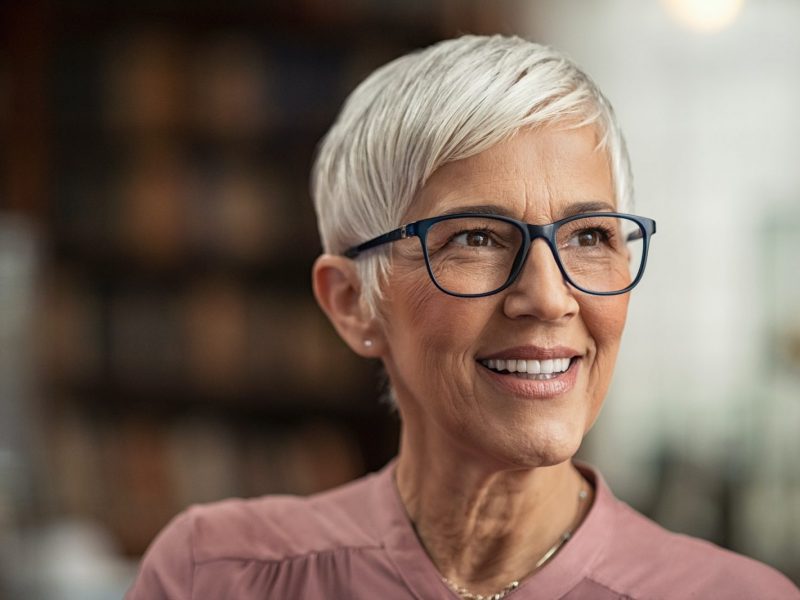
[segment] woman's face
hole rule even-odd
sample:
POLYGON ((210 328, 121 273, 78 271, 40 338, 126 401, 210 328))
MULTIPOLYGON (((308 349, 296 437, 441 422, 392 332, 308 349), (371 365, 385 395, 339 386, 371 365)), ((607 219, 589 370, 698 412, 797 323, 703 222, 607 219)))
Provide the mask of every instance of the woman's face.
MULTIPOLYGON (((393 267, 387 287, 385 307, 387 348, 383 359, 395 389, 407 434, 431 451, 443 443, 505 466, 529 467, 557 464, 573 456, 598 414, 611 377, 627 312, 628 294, 606 297, 588 295, 568 286, 544 240, 535 240, 519 278, 505 291, 483 298, 457 298, 437 290, 427 274, 417 237, 393 243, 393 267), (568 371, 542 380, 497 372, 486 365, 491 357, 509 360, 535 360, 570 359, 568 371)), ((499 212, 529 223, 546 224, 580 211, 615 210, 614 191, 606 152, 593 150, 598 140, 594 128, 563 130, 552 126, 519 132, 514 138, 473 157, 445 165, 434 174, 420 192, 404 222, 492 204, 499 212)))

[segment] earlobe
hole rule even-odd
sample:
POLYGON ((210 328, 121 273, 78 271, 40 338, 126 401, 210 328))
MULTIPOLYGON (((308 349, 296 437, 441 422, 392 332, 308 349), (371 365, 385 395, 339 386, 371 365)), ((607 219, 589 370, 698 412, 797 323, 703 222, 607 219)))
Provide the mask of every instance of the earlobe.
POLYGON ((347 258, 328 254, 324 254, 316 259, 312 271, 312 283, 314 294, 318 303, 344 341, 359 355, 372 358, 380 355, 379 333, 375 328, 375 322, 367 313, 361 301, 361 282, 354 264, 347 258))

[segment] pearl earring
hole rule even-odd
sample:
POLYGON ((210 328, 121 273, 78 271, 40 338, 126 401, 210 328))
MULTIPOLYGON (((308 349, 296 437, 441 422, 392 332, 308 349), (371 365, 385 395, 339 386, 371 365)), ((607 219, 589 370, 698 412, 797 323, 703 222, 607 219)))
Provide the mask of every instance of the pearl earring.
POLYGON ((369 339, 365 339, 364 341, 364 345, 369 348, 373 346, 373 341, 369 339))

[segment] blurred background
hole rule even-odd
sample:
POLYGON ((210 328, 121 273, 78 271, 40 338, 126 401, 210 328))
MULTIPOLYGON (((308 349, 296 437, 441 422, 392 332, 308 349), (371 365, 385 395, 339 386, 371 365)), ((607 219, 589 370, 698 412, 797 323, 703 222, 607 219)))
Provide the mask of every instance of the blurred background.
POLYGON ((615 380, 600 419, 581 450, 581 457, 599 466, 618 496, 671 529, 697 535, 769 563, 800 583, 800 123, 800 4, 795 0, 421 0, 179 1, 27 0, 0 5, 0 597, 78 600, 120 598, 134 576, 137 561, 157 531, 189 503, 270 493, 308 493, 325 489, 381 467, 396 451, 398 422, 380 397, 378 366, 351 355, 314 304, 308 271, 320 248, 307 187, 315 144, 332 122, 346 94, 374 68, 412 49, 463 33, 514 33, 561 48, 584 67, 614 104, 633 158, 638 211, 659 223, 646 279, 635 292, 615 380))

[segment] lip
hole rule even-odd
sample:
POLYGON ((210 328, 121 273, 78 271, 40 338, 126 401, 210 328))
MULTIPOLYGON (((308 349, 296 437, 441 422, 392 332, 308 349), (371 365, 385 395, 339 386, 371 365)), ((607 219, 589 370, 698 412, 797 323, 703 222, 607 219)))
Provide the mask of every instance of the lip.
POLYGON ((582 363, 582 356, 576 350, 563 346, 559 346, 547 348, 532 346, 523 346, 508 349, 476 360, 479 372, 493 385, 512 395, 526 399, 537 400, 555 399, 569 392, 574 388, 582 363), (570 357, 572 360, 568 370, 549 380, 530 380, 512 375, 503 375, 496 372, 483 365, 480 361, 491 359, 509 359, 544 360, 545 359, 570 357))
POLYGON ((510 359, 543 360, 557 358, 567 358, 580 357, 581 353, 574 349, 565 346, 543 347, 532 345, 524 345, 505 349, 496 353, 480 357, 476 360, 502 359, 505 360, 510 359))
POLYGON ((549 380, 529 380, 511 375, 502 375, 490 369, 479 363, 479 372, 485 376, 492 384, 515 396, 533 400, 555 399, 565 394, 574 388, 579 370, 581 366, 581 359, 574 358, 568 370, 549 380))

